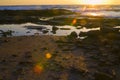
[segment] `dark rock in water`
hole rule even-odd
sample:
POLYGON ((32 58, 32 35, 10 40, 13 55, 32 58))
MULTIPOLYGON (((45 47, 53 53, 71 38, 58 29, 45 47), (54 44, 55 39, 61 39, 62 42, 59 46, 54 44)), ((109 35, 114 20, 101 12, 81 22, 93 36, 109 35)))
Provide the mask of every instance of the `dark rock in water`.
POLYGON ((48 30, 44 30, 42 31, 44 35, 45 34, 49 32, 48 30))
POLYGON ((30 33, 30 31, 25 32, 28 33, 30 33))
POLYGON ((85 32, 80 32, 79 35, 81 37, 86 36, 88 34, 85 32))
POLYGON ((54 31, 59 30, 57 29, 60 29, 55 26, 53 26, 52 29, 54 31))
POLYGON ((45 29, 46 29, 46 27, 40 26, 25 26, 25 28, 30 29, 34 29, 42 31, 40 30, 45 29))
POLYGON ((99 73, 101 72, 95 74, 95 80, 115 80, 112 78, 114 77, 105 73, 99 73))
POLYGON ((15 32, 11 30, 4 31, 0 30, 1 33, 0 33, 2 37, 6 37, 11 36, 13 35, 11 34, 15 32))
POLYGON ((56 31, 50 31, 54 34, 56 34, 56 31))
POLYGON ((1 34, 5 31, 2 30, 0 30, 0 34, 1 34))
POLYGON ((62 30, 72 30, 69 28, 59 28, 62 30))
POLYGON ((73 33, 72 31, 70 35, 68 35, 69 40, 70 39, 72 39, 72 40, 77 38, 78 36, 76 32, 74 30, 73 33))
POLYGON ((59 28, 58 29, 55 25, 54 27, 53 25, 51 33, 52 32, 54 34, 56 34, 56 32, 59 28))

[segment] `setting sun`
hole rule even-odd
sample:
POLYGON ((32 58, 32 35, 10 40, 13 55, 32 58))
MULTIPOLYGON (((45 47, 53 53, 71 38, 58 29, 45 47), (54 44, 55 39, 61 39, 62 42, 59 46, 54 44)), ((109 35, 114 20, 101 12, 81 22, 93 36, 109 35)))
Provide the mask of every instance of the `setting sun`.
POLYGON ((105 0, 82 0, 83 5, 84 4, 93 5, 104 4, 105 2, 105 0))

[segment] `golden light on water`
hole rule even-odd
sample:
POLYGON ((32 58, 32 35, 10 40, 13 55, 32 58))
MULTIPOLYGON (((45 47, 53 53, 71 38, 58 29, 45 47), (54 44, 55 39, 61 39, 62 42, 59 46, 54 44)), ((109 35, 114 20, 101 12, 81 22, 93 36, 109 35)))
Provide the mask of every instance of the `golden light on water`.
POLYGON ((82 3, 85 4, 92 5, 96 5, 109 3, 111 2, 107 0, 82 0, 82 3))
POLYGON ((94 12, 87 12, 89 13, 85 13, 85 15, 90 16, 101 16, 101 18, 104 14, 101 12, 98 13, 94 12))
POLYGON ((101 14, 97 13, 89 13, 89 15, 94 16, 101 16, 101 14))

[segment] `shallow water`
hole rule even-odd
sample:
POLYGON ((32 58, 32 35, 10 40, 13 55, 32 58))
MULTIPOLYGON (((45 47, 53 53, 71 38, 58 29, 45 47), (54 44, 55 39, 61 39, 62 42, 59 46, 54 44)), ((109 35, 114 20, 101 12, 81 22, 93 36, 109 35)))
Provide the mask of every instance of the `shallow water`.
POLYGON ((117 26, 113 27, 119 29, 119 33, 120 31, 120 26, 117 26))
POLYGON ((12 34, 12 36, 20 36, 33 35, 37 33, 37 34, 42 35, 49 35, 64 36, 71 34, 70 33, 74 31, 78 34, 81 32, 87 32, 93 30, 100 30, 99 26, 98 28, 94 28, 88 29, 84 27, 82 28, 80 28, 82 26, 78 26, 80 29, 75 28, 77 27, 67 25, 63 26, 54 26, 57 27, 59 29, 55 31, 57 32, 54 34, 52 32, 52 28, 53 26, 51 25, 40 25, 32 23, 26 23, 24 24, 8 24, 0 25, 0 30, 4 31, 8 31, 9 30, 14 31, 12 34), (44 27, 46 28, 40 30, 36 28, 31 28, 33 29, 27 28, 30 26, 35 26, 42 27, 40 26, 44 27), (49 31, 47 33, 43 33, 44 29, 45 30, 49 31))

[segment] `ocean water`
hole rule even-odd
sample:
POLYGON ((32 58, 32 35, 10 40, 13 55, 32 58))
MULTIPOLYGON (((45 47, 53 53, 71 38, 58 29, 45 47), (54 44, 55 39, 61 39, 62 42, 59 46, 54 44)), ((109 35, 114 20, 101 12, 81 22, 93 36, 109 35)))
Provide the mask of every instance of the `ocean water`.
POLYGON ((0 10, 36 10, 51 9, 61 9, 72 10, 70 11, 81 13, 81 15, 86 16, 86 15, 95 16, 100 16, 109 17, 116 18, 120 18, 120 5, 103 5, 95 6, 81 5, 30 5, 28 6, 0 6, 0 10))
MULTIPOLYGON (((0 10, 35 10, 52 9, 63 9, 70 10, 74 12, 80 13, 81 15, 81 16, 77 18, 81 18, 83 16, 102 16, 108 18, 116 18, 120 19, 120 7, 119 5, 113 6, 103 5, 105 6, 101 5, 97 6, 92 6, 76 5, 44 5, 40 6, 39 5, 35 6, 0 6, 0 10)), ((1 29, 0 33, 0 37, 2 34, 1 34, 2 32, 1 31, 5 31, 5 32, 9 30, 14 31, 12 34, 12 36, 26 36, 33 35, 37 33, 40 35, 49 35, 60 36, 64 36, 68 35, 72 32, 74 31, 78 34, 82 32, 86 32, 96 30, 100 30, 100 27, 88 29, 85 27, 78 29, 77 30, 75 26, 63 25, 65 26, 56 26, 56 27, 60 28, 57 30, 55 34, 53 32, 52 34, 52 29, 53 25, 45 25, 30 23, 26 23, 22 24, 0 24, 0 31, 1 29), (47 33, 43 33, 44 29, 41 30, 35 29, 36 28, 32 29, 29 29, 24 26, 37 26, 41 27, 41 26, 45 27, 45 30, 49 31, 47 33), (71 30, 67 30, 63 29, 65 30, 59 29, 62 28, 68 28, 71 30)), ((48 20, 54 18, 52 17, 48 18, 46 18, 44 19, 40 18, 40 20, 48 20)), ((63 15, 61 16, 66 17, 71 17, 74 15, 67 15, 69 16, 63 15)), ((116 25, 118 26, 112 26, 119 29, 120 29, 120 25, 116 25)), ((87 36, 83 37, 81 38, 83 39, 87 36)), ((56 18, 58 17, 60 16, 56 16, 56 18)), ((77 26, 80 27, 82 26, 77 26)), ((120 33, 120 30, 119 31, 120 33)))

